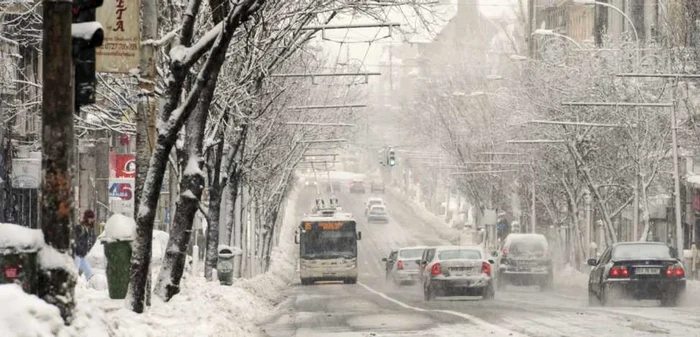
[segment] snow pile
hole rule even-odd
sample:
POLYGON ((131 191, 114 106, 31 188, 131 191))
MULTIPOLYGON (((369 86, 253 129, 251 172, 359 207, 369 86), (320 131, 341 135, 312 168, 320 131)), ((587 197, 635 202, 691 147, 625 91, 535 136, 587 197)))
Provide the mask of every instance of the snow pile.
POLYGON ((78 271, 76 266, 73 260, 68 254, 62 253, 58 251, 52 247, 47 245, 42 248, 39 252, 38 257, 40 267, 45 270, 58 269, 62 269, 68 271, 73 277, 78 278, 78 271))
POLYGON ((44 246, 44 238, 41 230, 35 229, 30 229, 19 225, 4 223, 0 223, 0 254, 4 253, 6 254, 20 252, 35 252, 44 246))
POLYGON ((132 240, 136 237, 136 224, 133 218, 130 218, 121 214, 113 214, 107 221, 105 226, 104 237, 102 240, 109 242, 119 241, 132 240))
POLYGON ((13 304, 0 307, 0 329, 3 337, 80 337, 84 336, 97 337, 106 337, 110 336, 102 313, 89 306, 78 306, 71 326, 65 326, 58 309, 35 296, 24 293, 20 287, 13 284, 0 285, 0 303, 11 303, 13 304))
POLYGON ((284 224, 280 232, 280 244, 272 252, 272 264, 268 272, 247 280, 236 280, 233 286, 221 286, 217 281, 207 282, 201 276, 183 278, 181 282, 181 293, 177 295, 169 302, 165 303, 155 296, 152 299, 152 305, 146 313, 139 315, 125 309, 123 300, 110 300, 106 292, 87 288, 81 283, 76 291, 79 303, 91 303, 107 313, 107 323, 112 337, 171 337, 212 336, 243 337, 263 335, 255 325, 268 317, 273 311, 274 305, 280 301, 282 290, 296 278, 296 246, 293 242, 295 223, 295 198, 298 192, 294 190, 285 208, 284 224))

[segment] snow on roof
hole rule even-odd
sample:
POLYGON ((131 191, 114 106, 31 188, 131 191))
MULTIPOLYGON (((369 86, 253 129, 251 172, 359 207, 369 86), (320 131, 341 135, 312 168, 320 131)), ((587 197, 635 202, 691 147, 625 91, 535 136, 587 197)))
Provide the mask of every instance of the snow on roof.
POLYGON ((0 254, 27 252, 35 252, 41 249, 45 244, 45 243, 42 231, 37 229, 32 229, 14 224, 0 223, 0 254))
POLYGON ((302 221, 346 221, 350 220, 354 221, 351 213, 340 212, 336 212, 333 216, 325 217, 327 216, 322 216, 318 214, 308 214, 303 217, 302 221))
POLYGON ((109 242, 131 240, 135 239, 136 235, 136 224, 134 219, 121 214, 114 214, 106 222, 104 235, 103 242, 109 242))

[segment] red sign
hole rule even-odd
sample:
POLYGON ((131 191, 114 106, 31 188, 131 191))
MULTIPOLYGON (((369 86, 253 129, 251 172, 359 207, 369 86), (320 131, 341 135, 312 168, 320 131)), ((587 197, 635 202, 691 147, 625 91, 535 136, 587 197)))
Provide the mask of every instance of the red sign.
POLYGON ((134 178, 136 169, 135 155, 127 154, 116 154, 114 163, 115 174, 116 178, 134 178))

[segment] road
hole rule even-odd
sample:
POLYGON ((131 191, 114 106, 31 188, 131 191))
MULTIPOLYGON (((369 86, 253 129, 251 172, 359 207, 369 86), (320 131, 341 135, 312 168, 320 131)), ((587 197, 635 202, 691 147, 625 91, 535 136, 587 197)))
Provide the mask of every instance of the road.
MULTIPOLYGON (((564 336, 700 336, 700 304, 686 304, 677 308, 661 308, 653 302, 633 302, 621 307, 588 308, 586 290, 581 286, 557 284, 551 292, 541 293, 537 287, 511 287, 498 291, 494 300, 484 301, 477 298, 462 298, 424 302, 420 286, 395 286, 384 281, 382 258, 387 256, 391 249, 403 246, 443 244, 448 243, 437 235, 434 225, 423 222, 403 200, 384 194, 392 220, 387 224, 367 224, 363 217, 363 203, 369 195, 355 196, 340 193, 338 197, 343 209, 357 215, 358 229, 362 231, 362 239, 358 245, 359 273, 358 283, 354 285, 332 284, 319 284, 312 286, 291 285, 285 294, 286 300, 279 305, 273 318, 260 326, 269 337, 291 336, 306 337, 324 336, 330 337, 383 336, 531 336, 535 337, 564 336)), ((311 197, 308 193, 300 204, 299 216, 311 207, 311 197)))

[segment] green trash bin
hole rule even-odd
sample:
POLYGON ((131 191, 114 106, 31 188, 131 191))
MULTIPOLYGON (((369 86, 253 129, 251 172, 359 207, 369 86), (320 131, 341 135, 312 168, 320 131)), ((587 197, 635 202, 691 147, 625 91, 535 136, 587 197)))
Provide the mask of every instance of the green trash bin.
POLYGON ((123 299, 126 297, 129 281, 131 261, 132 249, 130 240, 104 241, 103 239, 104 251, 107 262, 106 272, 109 295, 110 299, 123 299))
POLYGON ((0 284, 17 284, 26 292, 30 294, 36 294, 38 271, 38 252, 44 244, 43 235, 40 230, 32 229, 13 224, 0 223, 0 284))

